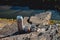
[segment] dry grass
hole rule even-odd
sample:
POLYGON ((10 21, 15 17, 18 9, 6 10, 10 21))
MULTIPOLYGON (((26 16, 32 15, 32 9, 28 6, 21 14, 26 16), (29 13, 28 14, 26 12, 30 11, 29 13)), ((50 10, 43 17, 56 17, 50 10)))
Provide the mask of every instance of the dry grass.
POLYGON ((51 20, 50 19, 49 24, 56 24, 56 23, 60 24, 60 20, 51 20))
POLYGON ((10 25, 14 23, 15 22, 17 21, 12 19, 7 19, 3 18, 1 19, 0 17, 0 27, 4 27, 6 25, 10 25))

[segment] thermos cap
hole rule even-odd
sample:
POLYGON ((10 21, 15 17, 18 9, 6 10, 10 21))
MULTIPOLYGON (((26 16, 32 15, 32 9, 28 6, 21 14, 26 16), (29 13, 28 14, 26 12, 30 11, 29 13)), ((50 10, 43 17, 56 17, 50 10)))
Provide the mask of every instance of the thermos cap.
POLYGON ((17 16, 17 19, 23 19, 23 17, 21 16, 17 16))

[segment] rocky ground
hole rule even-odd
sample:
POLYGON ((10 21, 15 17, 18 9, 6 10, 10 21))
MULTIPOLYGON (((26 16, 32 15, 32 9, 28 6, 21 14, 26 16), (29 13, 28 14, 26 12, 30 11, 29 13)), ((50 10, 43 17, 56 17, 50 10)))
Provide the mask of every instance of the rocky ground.
POLYGON ((0 32, 0 40, 60 40, 60 24, 55 23, 57 24, 49 24, 50 19, 51 17, 51 13, 49 12, 45 12, 47 13, 37 14, 34 16, 28 17, 24 17, 24 18, 23 22, 24 26, 28 27, 26 26, 31 27, 31 32, 27 33, 19 34, 18 31, 17 24, 16 20, 10 19, 0 19, 0 24, 1 22, 0 26, 1 24, 0 29, 1 27, 0 32), (2 26, 3 23, 4 26, 2 26), (43 17, 43 15, 44 15, 44 16, 43 17))
POLYGON ((2 38, 0 40, 60 40, 60 35, 57 34, 59 34, 58 30, 59 32, 58 27, 57 25, 52 25, 48 26, 50 25, 45 26, 41 25, 42 26, 37 27, 37 31, 29 33, 16 35, 8 37, 2 38))

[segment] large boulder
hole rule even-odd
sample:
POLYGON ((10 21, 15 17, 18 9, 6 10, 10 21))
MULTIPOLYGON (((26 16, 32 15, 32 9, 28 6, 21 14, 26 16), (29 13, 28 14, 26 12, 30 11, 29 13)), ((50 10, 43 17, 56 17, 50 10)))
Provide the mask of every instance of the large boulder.
POLYGON ((47 12, 43 13, 37 14, 35 16, 31 16, 30 18, 30 22, 34 23, 35 24, 48 24, 48 23, 51 18, 51 12, 47 12))

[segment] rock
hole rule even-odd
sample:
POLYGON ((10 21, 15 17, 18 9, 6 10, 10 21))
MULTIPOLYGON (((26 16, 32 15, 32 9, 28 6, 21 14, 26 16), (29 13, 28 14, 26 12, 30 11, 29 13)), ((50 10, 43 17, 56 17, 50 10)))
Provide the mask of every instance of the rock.
POLYGON ((35 31, 36 33, 37 29, 37 28, 35 24, 32 24, 31 27, 31 31, 34 32, 35 31))
POLYGON ((33 33, 25 34, 17 35, 4 38, 1 38, 0 40, 7 40, 5 39, 10 40, 26 40, 24 39, 28 40, 26 39, 32 39, 30 40, 35 39, 36 39, 37 35, 37 33, 35 32, 31 32, 33 33))
POLYGON ((24 27, 25 25, 24 30, 26 32, 30 32, 31 30, 30 31, 31 25, 29 24, 25 24, 24 27))
POLYGON ((1 30, 0 31, 0 37, 5 37, 13 34, 18 31, 17 26, 17 25, 18 24, 14 23, 10 25, 5 25, 3 29, 1 30))
POLYGON ((39 38, 39 40, 47 40, 47 38, 46 37, 43 37, 39 38))
POLYGON ((37 32, 44 33, 45 32, 45 28, 40 29, 39 27, 37 30, 37 32))
POLYGON ((57 36, 56 37, 57 33, 56 32, 57 28, 56 27, 58 26, 54 25, 50 25, 49 27, 48 25, 49 28, 48 29, 46 32, 45 29, 43 28, 48 27, 47 26, 44 26, 40 27, 38 32, 33 32, 25 34, 17 35, 12 36, 0 39, 1 40, 5 39, 6 40, 6 39, 11 40, 9 39, 14 40, 28 40, 26 39, 31 40, 54 40, 58 38, 59 39, 60 39, 59 35, 57 36))
POLYGON ((24 17, 23 21, 23 25, 29 24, 27 20, 30 18, 28 17, 24 17))
POLYGON ((31 16, 30 21, 31 22, 34 24, 38 24, 42 23, 39 18, 35 16, 31 16))
POLYGON ((31 16, 30 18, 30 22, 32 22, 34 24, 45 24, 43 25, 47 24, 48 24, 48 23, 51 18, 51 13, 49 12, 44 13, 36 14, 35 16, 31 16))

